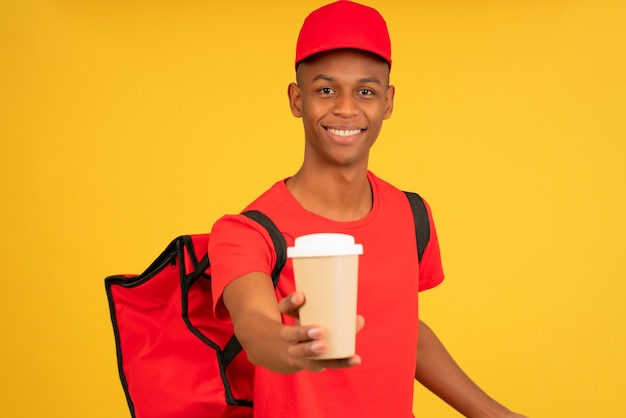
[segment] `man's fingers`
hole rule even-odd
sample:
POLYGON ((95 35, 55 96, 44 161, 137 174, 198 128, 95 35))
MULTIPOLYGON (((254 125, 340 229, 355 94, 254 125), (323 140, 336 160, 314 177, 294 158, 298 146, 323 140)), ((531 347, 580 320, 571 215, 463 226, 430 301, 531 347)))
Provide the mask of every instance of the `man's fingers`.
MULTIPOLYGON (((341 359, 316 359, 316 357, 324 353, 327 349, 327 343, 324 338, 326 332, 322 327, 314 325, 304 326, 300 326, 298 322, 295 326, 284 326, 281 331, 281 336, 284 341, 288 343, 288 362, 293 366, 297 366, 310 371, 319 372, 328 369, 334 369, 354 367, 361 364, 361 357, 357 355, 341 359)), ((280 301, 278 306, 281 313, 285 314, 297 319, 299 310, 305 302, 305 295, 301 292, 295 292, 280 301)), ((365 321, 363 315, 357 315, 356 320, 356 329, 358 333, 364 327, 365 321)))
POLYGON ((323 339, 324 331, 322 328, 313 326, 306 327, 294 326, 289 327, 284 327, 281 333, 282 338, 288 343, 288 362, 293 366, 297 366, 315 372, 320 372, 326 368, 313 359, 317 356, 327 350, 327 342, 323 339))
POLYGON ((304 304, 305 300, 304 294, 301 292, 295 292, 290 295, 282 299, 279 303, 278 307, 280 312, 287 315, 297 319, 299 317, 298 312, 301 306, 304 304))
POLYGON ((356 329, 357 333, 363 328, 365 324, 365 320, 363 316, 361 315, 357 315, 357 324, 356 329))
POLYGON ((288 347, 289 356, 293 358, 311 359, 325 351, 327 347, 325 340, 313 340, 311 341, 305 342, 297 344, 293 344, 288 347))
POLYGON ((310 341, 317 340, 323 338, 325 332, 322 328, 315 326, 308 326, 304 327, 300 326, 287 326, 282 328, 281 333, 283 340, 291 344, 297 344, 310 341))

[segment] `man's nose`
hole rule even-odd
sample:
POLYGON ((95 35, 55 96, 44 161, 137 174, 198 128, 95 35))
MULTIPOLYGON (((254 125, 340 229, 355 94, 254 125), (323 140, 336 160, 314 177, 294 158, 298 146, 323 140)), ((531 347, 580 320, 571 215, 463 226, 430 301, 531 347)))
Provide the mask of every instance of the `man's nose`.
POLYGON ((333 114, 344 117, 350 117, 356 115, 358 112, 358 104, 356 98, 351 95, 347 94, 342 94, 335 99, 333 110, 333 114))

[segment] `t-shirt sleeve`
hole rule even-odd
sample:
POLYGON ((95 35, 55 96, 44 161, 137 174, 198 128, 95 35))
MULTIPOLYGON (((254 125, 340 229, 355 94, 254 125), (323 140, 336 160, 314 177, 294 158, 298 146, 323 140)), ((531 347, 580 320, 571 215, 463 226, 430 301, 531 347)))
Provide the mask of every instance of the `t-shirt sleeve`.
POLYGON ((275 263, 275 254, 269 233, 259 224, 243 215, 227 215, 218 220, 213 227, 211 233, 208 252, 211 265, 211 276, 214 311, 216 319, 225 319, 229 317, 228 311, 224 305, 222 296, 225 288, 229 283, 246 274, 254 272, 262 272, 271 275, 272 267, 275 263))
POLYGON ((444 276, 439 244, 435 227, 432 214, 431 209, 427 202, 424 202, 426 206, 429 218, 430 226, 430 238, 423 253, 423 257, 419 266, 419 291, 428 290, 440 284, 443 280, 444 276))

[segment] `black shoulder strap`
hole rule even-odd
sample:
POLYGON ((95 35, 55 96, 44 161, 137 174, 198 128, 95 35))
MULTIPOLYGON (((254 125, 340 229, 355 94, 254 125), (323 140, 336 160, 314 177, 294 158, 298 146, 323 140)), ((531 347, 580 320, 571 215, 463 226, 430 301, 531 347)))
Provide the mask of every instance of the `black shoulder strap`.
POLYGON ((242 214, 255 221, 265 228, 268 232, 273 242, 276 254, 276 263, 272 272, 272 278, 274 287, 276 288, 280 274, 286 262, 286 258, 287 246, 284 237, 270 218, 261 212, 256 210, 251 210, 242 213, 242 214))
MULTIPOLYGON (((286 262, 286 258, 287 246, 284 237, 271 219, 260 211, 250 210, 242 213, 242 214, 255 221, 265 228, 268 232, 273 242, 276 254, 276 263, 272 272, 272 279, 274 287, 276 287, 279 279, 280 274, 286 262)), ((230 364, 237 354, 242 351, 242 346, 234 334, 227 343, 221 353, 218 352, 218 357, 223 374, 226 366, 230 364)))
POLYGON ((425 250, 430 238, 430 223, 427 210, 423 199, 416 193, 404 191, 410 203, 412 209, 415 226, 417 247, 418 247, 418 261, 421 262, 425 250))

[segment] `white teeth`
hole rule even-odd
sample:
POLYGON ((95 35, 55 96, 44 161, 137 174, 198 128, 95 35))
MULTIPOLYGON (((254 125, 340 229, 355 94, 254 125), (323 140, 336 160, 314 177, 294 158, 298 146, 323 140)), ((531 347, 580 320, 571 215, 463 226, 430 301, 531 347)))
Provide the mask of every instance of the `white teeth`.
POLYGON ((347 137, 351 136, 356 135, 362 131, 360 129, 350 130, 343 130, 328 128, 328 131, 333 134, 336 135, 343 137, 347 137))

